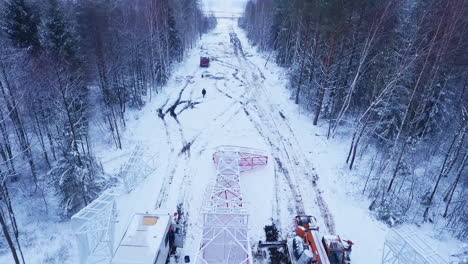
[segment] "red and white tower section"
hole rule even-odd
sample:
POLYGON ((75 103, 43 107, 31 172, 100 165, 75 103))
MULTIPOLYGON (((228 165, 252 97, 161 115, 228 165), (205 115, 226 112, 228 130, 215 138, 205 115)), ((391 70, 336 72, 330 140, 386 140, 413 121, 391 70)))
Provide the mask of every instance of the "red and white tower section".
POLYGON ((248 232, 248 224, 249 216, 241 190, 240 179, 240 173, 249 170, 264 166, 268 163, 268 158, 262 151, 246 148, 231 146, 219 146, 213 155, 213 161, 216 167, 217 176, 214 185, 205 200, 203 215, 203 233, 199 253, 198 251, 196 262, 198 264, 251 264, 253 263, 248 232))

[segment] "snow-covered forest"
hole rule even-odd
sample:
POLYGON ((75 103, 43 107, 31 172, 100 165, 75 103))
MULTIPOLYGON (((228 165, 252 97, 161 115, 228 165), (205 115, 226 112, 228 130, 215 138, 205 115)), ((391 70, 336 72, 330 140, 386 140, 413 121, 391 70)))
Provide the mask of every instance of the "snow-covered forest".
POLYGON ((98 160, 93 155, 89 130, 90 125, 102 127, 103 136, 112 138, 115 149, 129 148, 121 142, 121 132, 126 126, 125 122, 127 109, 141 109, 145 103, 142 97, 151 97, 159 92, 170 76, 173 64, 182 61, 187 50, 193 47, 200 35, 213 28, 216 23, 215 18, 204 16, 196 0, 149 0, 109 1, 103 0, 61 1, 7 0, 0 3, 1 24, 0 39, 0 127, 1 131, 0 148, 1 160, 0 164, 2 208, 0 218, 4 230, 0 244, 3 250, 7 243, 14 254, 16 262, 23 259, 19 238, 20 229, 15 220, 15 205, 10 196, 20 192, 24 199, 38 200, 37 210, 58 210, 60 215, 67 219, 95 198, 112 180, 105 176, 98 160), (58 204, 50 204, 47 198, 53 190, 59 200, 58 204))
POLYGON ((200 246, 203 198, 212 181, 212 150, 219 145, 238 145, 265 150, 269 158, 268 167, 241 179, 251 216, 249 223, 251 243, 265 239, 264 226, 274 223, 283 239, 293 230, 293 217, 298 214, 314 214, 323 230, 344 235, 356 242, 351 263, 374 264, 380 261, 385 234, 395 227, 409 225, 431 230, 431 241, 441 242, 444 255, 467 251, 452 246, 468 240, 467 175, 468 79, 468 3, 464 0, 397 1, 393 0, 244 0, 2 0, 0 4, 0 240, 0 263, 80 263, 70 218, 106 191, 124 183, 122 172, 134 148, 143 149, 151 161, 139 168, 138 186, 116 197, 117 220, 110 220, 115 226, 116 245, 124 233, 130 214, 164 208, 173 213, 182 203, 188 215, 186 246, 176 254, 195 257, 200 246), (201 55, 211 59, 209 68, 199 68, 201 55), (203 10, 203 4, 216 11, 203 10))
POLYGON ((327 126, 327 138, 332 137, 344 130, 351 129, 352 135, 348 144, 343 146, 347 153, 346 163, 351 171, 357 162, 366 167, 362 174, 362 192, 372 200, 369 209, 376 212, 377 217, 390 224, 406 222, 437 222, 462 239, 467 239, 466 179, 467 151, 466 131, 468 123, 467 62, 468 4, 464 0, 446 1, 435 0, 427 1, 344 1, 260 0, 248 2, 245 13, 239 24, 246 30, 250 41, 261 50, 271 54, 270 60, 288 68, 289 86, 295 102, 307 110, 314 125, 327 126))

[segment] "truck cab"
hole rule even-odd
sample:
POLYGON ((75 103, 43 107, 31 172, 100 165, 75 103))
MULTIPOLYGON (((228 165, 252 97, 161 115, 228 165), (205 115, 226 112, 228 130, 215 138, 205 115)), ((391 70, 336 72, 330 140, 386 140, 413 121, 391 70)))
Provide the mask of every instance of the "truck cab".
POLYGON ((210 61, 209 57, 202 57, 204 56, 200 57, 200 67, 209 67, 210 61))
POLYGON ((350 250, 350 242, 348 242, 348 246, 345 246, 343 242, 339 236, 337 235, 326 235, 322 238, 322 242, 325 248, 330 264, 349 264, 350 262, 349 252, 350 250))

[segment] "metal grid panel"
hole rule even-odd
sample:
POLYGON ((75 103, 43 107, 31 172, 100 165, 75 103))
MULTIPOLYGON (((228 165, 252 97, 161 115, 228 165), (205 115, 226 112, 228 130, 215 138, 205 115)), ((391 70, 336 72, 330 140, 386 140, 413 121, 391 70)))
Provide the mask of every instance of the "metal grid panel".
POLYGON ((225 155, 225 153, 235 153, 239 156, 237 160, 238 162, 239 171, 242 172, 264 166, 268 163, 268 156, 262 151, 257 149, 249 148, 234 146, 229 146, 225 145, 217 148, 217 151, 213 155, 213 160, 216 165, 219 161, 219 157, 225 155))
POLYGON ((266 165, 268 159, 261 151, 257 150, 231 146, 220 146, 213 155, 213 160, 216 165, 217 173, 217 177, 206 198, 204 210, 204 223, 201 246, 197 256, 196 263, 201 264, 253 264, 250 249, 250 245, 248 233, 248 215, 245 207, 245 203, 242 195, 240 183, 240 172, 266 165))
POLYGON ((154 171, 154 158, 145 156, 144 155, 146 149, 141 143, 137 143, 130 157, 121 170, 119 175, 122 180, 121 185, 104 191, 100 196, 72 217, 72 226, 77 238, 78 245, 81 264, 88 263, 102 263, 109 262, 112 257, 114 242, 114 220, 117 214, 115 206, 115 199, 125 191, 129 192, 136 188, 146 177, 154 171))
POLYGON ((384 264, 388 263, 395 264, 405 264, 409 263, 416 264, 448 264, 445 260, 430 247, 430 245, 417 233, 415 229, 408 227, 403 227, 405 228, 394 229, 387 235, 382 256, 382 263, 384 264))
POLYGON ((114 228, 113 221, 116 216, 115 198, 120 195, 121 189, 113 188, 105 191, 96 199, 72 217, 72 226, 75 231, 77 239, 80 257, 80 263, 102 263, 102 259, 108 259, 112 256, 114 239, 114 228))
POLYGON ((123 182, 123 185, 126 191, 129 192, 136 188, 144 179, 154 171, 154 161, 153 157, 148 157, 143 154, 146 152, 146 147, 143 147, 141 143, 137 143, 134 149, 130 156, 129 160, 125 163, 120 172, 119 175, 123 182))

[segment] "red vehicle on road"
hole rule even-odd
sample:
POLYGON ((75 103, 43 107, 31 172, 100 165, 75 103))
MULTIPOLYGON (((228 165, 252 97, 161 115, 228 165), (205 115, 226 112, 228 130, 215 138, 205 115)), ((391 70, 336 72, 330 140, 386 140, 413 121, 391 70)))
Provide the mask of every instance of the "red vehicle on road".
POLYGON ((200 67, 209 67, 210 59, 207 57, 200 57, 200 67))

